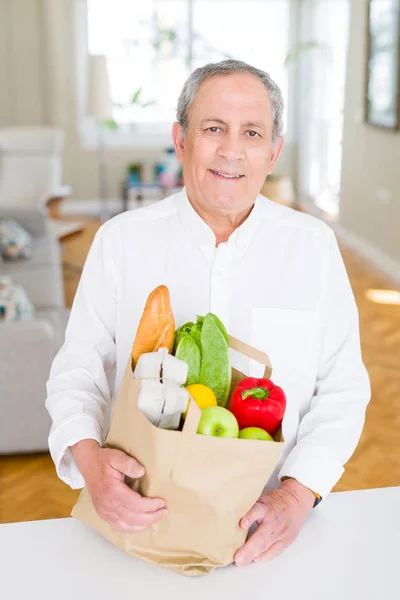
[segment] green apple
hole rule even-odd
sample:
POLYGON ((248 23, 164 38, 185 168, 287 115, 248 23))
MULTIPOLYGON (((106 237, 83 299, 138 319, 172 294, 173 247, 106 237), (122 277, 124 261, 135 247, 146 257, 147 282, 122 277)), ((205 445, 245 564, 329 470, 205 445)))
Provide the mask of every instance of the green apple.
POLYGON ((235 416, 226 408, 218 406, 211 406, 203 409, 201 415, 198 427, 197 433, 205 435, 220 437, 237 438, 239 434, 239 427, 235 416))
POLYGON ((263 429, 258 427, 249 427, 239 430, 239 438, 243 439, 266 440, 270 441, 274 441, 270 434, 263 429))

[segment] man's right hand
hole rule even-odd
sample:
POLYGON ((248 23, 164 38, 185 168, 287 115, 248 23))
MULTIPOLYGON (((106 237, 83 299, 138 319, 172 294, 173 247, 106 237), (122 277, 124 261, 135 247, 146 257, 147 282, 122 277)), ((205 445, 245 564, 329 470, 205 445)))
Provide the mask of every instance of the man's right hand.
POLYGON ((137 532, 145 529, 166 515, 165 501, 159 498, 148 498, 142 496, 128 487, 125 482, 125 476, 135 479, 143 476, 145 472, 144 467, 132 457, 119 450, 102 448, 95 440, 85 439, 71 447, 71 451, 78 467, 82 474, 96 510, 100 517, 116 529, 122 532, 137 532))

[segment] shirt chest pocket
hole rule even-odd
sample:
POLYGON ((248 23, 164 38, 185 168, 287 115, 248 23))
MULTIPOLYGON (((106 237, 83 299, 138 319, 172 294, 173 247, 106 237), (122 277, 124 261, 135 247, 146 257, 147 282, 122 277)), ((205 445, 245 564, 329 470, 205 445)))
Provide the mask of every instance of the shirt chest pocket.
MULTIPOLYGON (((272 381, 287 390, 297 391, 299 395, 312 393, 315 383, 317 369, 319 349, 318 320, 317 314, 313 311, 308 310, 269 308, 253 308, 251 316, 251 345, 267 353, 272 364, 272 381)), ((250 376, 261 377, 264 370, 263 366, 254 361, 250 361, 250 376)))

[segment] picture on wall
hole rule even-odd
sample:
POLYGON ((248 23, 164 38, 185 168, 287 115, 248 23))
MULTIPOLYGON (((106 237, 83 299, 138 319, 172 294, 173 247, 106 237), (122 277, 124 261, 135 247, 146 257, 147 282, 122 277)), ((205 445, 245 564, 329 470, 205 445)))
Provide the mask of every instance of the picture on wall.
POLYGON ((400 129, 400 0, 368 0, 367 62, 365 106, 365 120, 368 124, 389 129, 396 130, 400 129))

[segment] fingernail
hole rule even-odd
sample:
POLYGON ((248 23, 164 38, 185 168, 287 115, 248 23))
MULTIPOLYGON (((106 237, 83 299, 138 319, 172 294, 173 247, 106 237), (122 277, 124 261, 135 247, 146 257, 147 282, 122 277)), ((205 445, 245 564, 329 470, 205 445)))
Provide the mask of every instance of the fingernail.
POLYGON ((245 558, 243 555, 239 555, 236 559, 235 557, 235 564, 238 566, 240 566, 244 564, 245 558))
POLYGON ((243 528, 247 528, 249 527, 249 523, 248 520, 243 520, 242 522, 242 526, 243 528))

